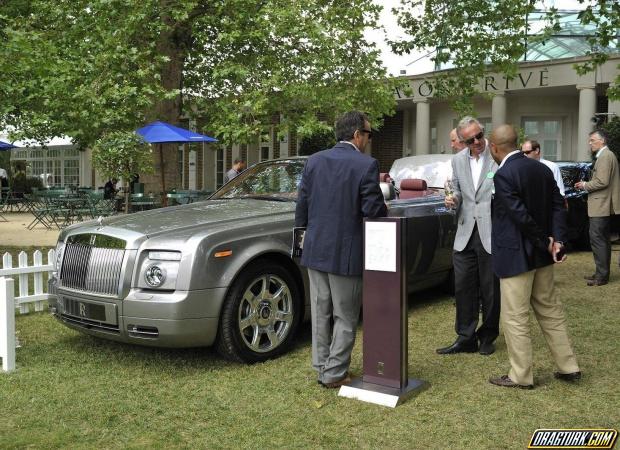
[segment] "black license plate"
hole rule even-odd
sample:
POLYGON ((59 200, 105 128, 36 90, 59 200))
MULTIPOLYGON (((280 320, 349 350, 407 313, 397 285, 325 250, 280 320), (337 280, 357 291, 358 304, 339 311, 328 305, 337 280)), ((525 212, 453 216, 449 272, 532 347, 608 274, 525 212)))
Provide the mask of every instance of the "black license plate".
POLYGON ((89 303, 67 298, 64 298, 64 313, 70 315, 86 319, 101 321, 105 321, 106 319, 105 306, 101 304, 97 304, 89 303))

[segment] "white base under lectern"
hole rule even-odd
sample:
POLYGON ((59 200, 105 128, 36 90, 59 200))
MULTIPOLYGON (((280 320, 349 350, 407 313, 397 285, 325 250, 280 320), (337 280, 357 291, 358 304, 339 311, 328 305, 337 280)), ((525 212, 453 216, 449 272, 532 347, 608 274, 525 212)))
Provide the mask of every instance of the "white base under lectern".
POLYGON ((394 408, 418 392, 426 388, 428 384, 422 380, 412 379, 408 379, 408 384, 404 388, 398 389, 372 383, 364 382, 360 376, 359 378, 354 379, 350 384, 341 386, 338 396, 355 399, 366 402, 394 408))

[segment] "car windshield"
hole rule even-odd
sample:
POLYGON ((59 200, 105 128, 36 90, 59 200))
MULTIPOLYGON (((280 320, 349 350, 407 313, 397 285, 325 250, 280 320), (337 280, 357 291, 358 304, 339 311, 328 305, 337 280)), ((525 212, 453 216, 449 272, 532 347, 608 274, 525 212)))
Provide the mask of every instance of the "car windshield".
POLYGON ((287 201, 295 201, 297 197, 297 189, 302 177, 305 159, 295 159, 293 160, 279 160, 260 163, 247 169, 212 195, 211 199, 231 199, 250 198, 264 200, 287 201))

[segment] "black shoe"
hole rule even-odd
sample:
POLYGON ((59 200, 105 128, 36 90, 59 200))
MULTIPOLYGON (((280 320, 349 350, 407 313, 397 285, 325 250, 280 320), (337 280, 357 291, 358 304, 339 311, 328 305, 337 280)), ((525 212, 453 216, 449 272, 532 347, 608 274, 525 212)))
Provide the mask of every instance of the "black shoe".
POLYGON ((443 355, 447 354, 466 353, 473 353, 478 351, 478 346, 477 342, 469 343, 464 343, 458 341, 447 347, 437 349, 436 353, 443 355))
POLYGON ((580 371, 576 371, 578 372, 568 373, 564 374, 559 372, 554 372, 554 378, 569 382, 574 382, 580 380, 582 375, 580 371))
POLYGON ((493 342, 481 342, 480 345, 479 353, 482 355, 490 355, 494 353, 495 351, 495 346, 493 342))
POLYGON ((596 279, 595 275, 587 275, 583 277, 586 281, 592 281, 596 279))

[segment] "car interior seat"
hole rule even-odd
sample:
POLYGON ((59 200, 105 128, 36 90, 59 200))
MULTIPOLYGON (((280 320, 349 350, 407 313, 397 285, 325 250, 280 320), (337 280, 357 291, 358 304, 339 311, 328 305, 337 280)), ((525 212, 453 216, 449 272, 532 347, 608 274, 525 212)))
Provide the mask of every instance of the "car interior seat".
POLYGON ((425 180, 421 179, 403 179, 400 184, 400 194, 399 198, 402 199, 421 197, 425 196, 427 192, 427 184, 425 180))

